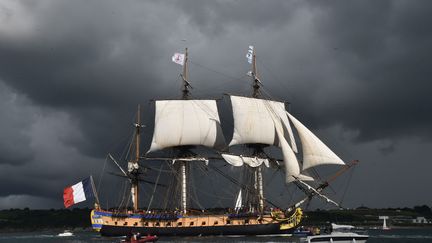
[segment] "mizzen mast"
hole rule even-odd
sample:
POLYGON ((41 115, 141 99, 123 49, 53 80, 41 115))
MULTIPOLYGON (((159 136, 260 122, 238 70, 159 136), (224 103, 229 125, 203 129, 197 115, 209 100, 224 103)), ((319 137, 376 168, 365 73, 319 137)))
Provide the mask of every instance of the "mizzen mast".
POLYGON ((129 162, 128 167, 128 172, 132 174, 131 183, 132 181, 131 191, 133 202, 133 209, 138 212, 139 202, 139 179, 138 181, 139 173, 139 164, 138 164, 140 157, 140 132, 142 125, 141 126, 140 109, 140 105, 138 105, 137 115, 137 119, 135 124, 134 125, 136 130, 135 133, 135 157, 129 162))

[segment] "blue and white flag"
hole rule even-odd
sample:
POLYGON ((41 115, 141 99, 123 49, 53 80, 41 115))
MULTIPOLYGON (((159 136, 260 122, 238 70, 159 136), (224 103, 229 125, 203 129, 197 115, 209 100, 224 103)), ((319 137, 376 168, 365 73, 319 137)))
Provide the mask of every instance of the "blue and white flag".
POLYGON ((254 49, 254 47, 250 45, 248 51, 246 55, 246 59, 247 58, 249 63, 252 64, 253 55, 254 49))

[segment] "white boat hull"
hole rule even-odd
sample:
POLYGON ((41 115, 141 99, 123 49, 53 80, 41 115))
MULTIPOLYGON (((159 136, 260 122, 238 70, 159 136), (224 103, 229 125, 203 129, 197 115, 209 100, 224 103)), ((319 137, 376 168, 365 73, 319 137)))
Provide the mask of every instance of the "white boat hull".
POLYGON ((59 233, 58 236, 61 237, 69 237, 73 236, 73 233, 69 232, 65 232, 63 233, 59 233))
POLYGON ((365 235, 361 235, 354 233, 336 233, 332 234, 324 235, 309 236, 306 238, 306 242, 309 243, 364 243, 368 240, 369 236, 365 235))

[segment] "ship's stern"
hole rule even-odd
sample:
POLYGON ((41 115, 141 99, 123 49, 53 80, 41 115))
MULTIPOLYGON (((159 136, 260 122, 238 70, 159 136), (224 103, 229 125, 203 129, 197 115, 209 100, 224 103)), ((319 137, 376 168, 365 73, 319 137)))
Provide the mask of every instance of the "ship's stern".
POLYGON ((94 209, 91 211, 90 218, 93 230, 97 231, 98 233, 101 230, 103 222, 102 216, 100 211, 94 209))

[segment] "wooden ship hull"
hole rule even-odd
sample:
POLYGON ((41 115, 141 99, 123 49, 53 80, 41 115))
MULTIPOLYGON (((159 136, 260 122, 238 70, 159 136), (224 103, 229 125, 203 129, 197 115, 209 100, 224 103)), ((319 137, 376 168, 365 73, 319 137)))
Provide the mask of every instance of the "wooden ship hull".
POLYGON ((109 211, 93 210, 91 215, 92 225, 94 229, 99 231, 102 236, 123 236, 132 232, 135 233, 139 232, 144 235, 173 236, 192 236, 215 235, 259 235, 282 234, 291 234, 301 221, 302 217, 302 211, 298 208, 288 217, 280 218, 274 214, 266 214, 259 217, 234 217, 228 214, 224 215, 197 215, 170 217, 163 215, 159 217, 152 216, 148 214, 115 214, 109 211))

